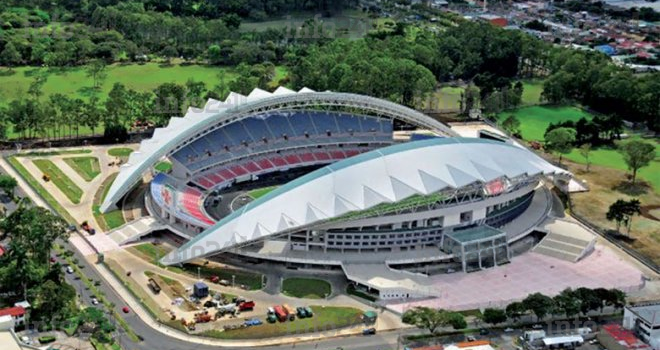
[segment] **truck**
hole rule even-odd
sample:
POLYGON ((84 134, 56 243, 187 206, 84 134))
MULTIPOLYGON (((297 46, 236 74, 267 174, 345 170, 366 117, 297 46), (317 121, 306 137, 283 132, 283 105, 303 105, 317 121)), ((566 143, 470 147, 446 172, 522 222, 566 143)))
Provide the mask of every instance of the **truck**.
POLYGON ((153 292, 155 294, 159 294, 161 290, 161 288, 158 284, 153 278, 149 278, 148 281, 148 285, 153 292))
POLYGON ((283 307, 278 305, 279 306, 274 306, 275 315, 281 323, 286 321, 288 317, 288 313, 283 307))
POLYGON ((198 323, 205 323, 210 322, 213 318, 213 317, 210 313, 206 312, 202 312, 202 313, 195 314, 195 322, 198 323))
POLYGON ((290 306, 286 304, 285 304, 281 306, 286 310, 288 317, 290 321, 294 321, 295 320, 296 310, 290 306))
POLYGON ((239 311, 243 312, 244 311, 249 311, 253 310, 255 306, 255 302, 253 301, 244 301, 237 305, 239 306, 238 307, 239 311))

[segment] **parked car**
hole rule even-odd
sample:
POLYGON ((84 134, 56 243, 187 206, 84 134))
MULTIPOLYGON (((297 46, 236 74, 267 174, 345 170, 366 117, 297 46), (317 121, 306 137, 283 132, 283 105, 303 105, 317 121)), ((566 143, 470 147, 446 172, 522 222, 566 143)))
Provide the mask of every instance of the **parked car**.
POLYGON ((66 271, 68 274, 72 274, 74 271, 72 267, 71 266, 67 266, 66 271))
POLYGON ((466 338, 468 342, 476 341, 476 337, 472 335, 468 335, 466 338))
POLYGON ((269 314, 267 317, 267 322, 272 323, 278 322, 277 321, 277 316, 273 313, 274 314, 269 314))
POLYGON ((299 318, 303 318, 307 317, 307 313, 304 307, 297 307, 296 310, 297 315, 299 318))
POLYGON ((362 334, 365 335, 372 335, 376 334, 376 329, 372 327, 373 328, 369 328, 363 329, 362 334))
POLYGON ((485 328, 481 328, 479 331, 480 335, 485 335, 489 334, 489 330, 485 328))
POLYGON ((250 319, 246 320, 244 324, 248 326, 255 326, 263 324, 263 323, 260 319, 252 318, 254 319, 250 319))
POLYGON ((306 317, 313 317, 314 314, 312 309, 311 308, 307 306, 308 307, 304 307, 304 308, 306 312, 306 317))
POLYGON ((122 312, 126 314, 128 314, 130 311, 130 309, 126 306, 125 305, 122 309, 122 312))
POLYGON ((536 324, 531 327, 534 329, 542 329, 543 327, 544 326, 540 324, 536 324))
POLYGON ((509 333, 514 331, 514 329, 510 327, 508 327, 504 329, 505 334, 506 333, 509 333))
POLYGON ((91 303, 94 305, 98 305, 99 303, 98 299, 96 297, 92 297, 91 299, 91 303))

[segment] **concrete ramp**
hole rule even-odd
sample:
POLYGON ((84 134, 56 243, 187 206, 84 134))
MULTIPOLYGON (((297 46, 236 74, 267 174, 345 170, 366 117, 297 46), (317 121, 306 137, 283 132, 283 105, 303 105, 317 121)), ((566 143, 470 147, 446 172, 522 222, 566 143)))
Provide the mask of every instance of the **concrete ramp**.
POLYGON ((535 252, 563 260, 572 262, 576 262, 593 250, 595 244, 596 238, 593 234, 576 222, 555 218, 548 218, 537 228, 541 231, 547 234, 533 250, 535 252))
POLYGON ((154 231, 168 228, 169 227, 163 224, 153 217, 149 216, 145 216, 125 224, 111 231, 107 234, 113 241, 120 245, 136 241, 142 237, 154 231))
POLYGON ((439 291, 433 288, 431 280, 425 275, 399 270, 395 270, 382 263, 378 264, 353 264, 343 263, 342 268, 348 279, 363 286, 373 289, 378 290, 380 299, 407 299, 416 298, 435 297, 440 295, 439 291))

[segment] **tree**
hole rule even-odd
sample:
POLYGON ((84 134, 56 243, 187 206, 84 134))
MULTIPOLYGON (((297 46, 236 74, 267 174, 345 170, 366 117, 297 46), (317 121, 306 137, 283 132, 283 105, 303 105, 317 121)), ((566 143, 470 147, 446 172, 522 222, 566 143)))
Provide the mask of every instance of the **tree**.
POLYGON ((402 322, 407 324, 411 324, 416 326, 419 328, 428 330, 432 334, 440 327, 444 325, 446 321, 442 314, 437 310, 431 308, 425 307, 417 307, 407 311, 402 315, 402 322))
POLYGON ((5 193, 7 195, 13 198, 14 194, 14 189, 16 188, 17 184, 17 180, 13 177, 9 175, 1 174, 0 175, 0 189, 2 189, 5 193))
POLYGON ((536 316, 541 321, 546 315, 551 314, 554 310, 555 304, 552 298, 537 292, 529 295, 522 301, 523 304, 527 310, 531 310, 536 316))
POLYGON ((550 153, 559 153, 559 164, 561 164, 563 154, 568 154, 572 150, 576 137, 576 133, 575 129, 562 127, 553 130, 545 134, 545 147, 550 153))
POLYGON ((588 313, 588 312, 600 309, 602 302, 597 296, 594 290, 587 288, 582 287, 575 290, 575 294, 576 294, 580 301, 580 310, 585 317, 588 313))
POLYGON ((483 321, 490 324, 495 325, 505 322, 507 320, 507 316, 506 311, 502 309, 492 308, 486 308, 483 313, 483 321))
POLYGON ((414 325, 419 328, 426 329, 431 333, 435 333, 438 328, 447 326, 451 326, 455 329, 463 329, 467 327, 467 324, 462 314, 441 309, 434 309, 426 307, 417 307, 407 311, 402 316, 402 322, 414 325))
POLYGON ((107 66, 104 60, 98 59, 94 59, 96 60, 91 61, 87 68, 87 77, 91 77, 93 80, 93 88, 99 90, 101 82, 107 77, 107 66))
POLYGON ((567 288, 553 298, 557 308, 557 311, 563 312, 566 317, 569 318, 579 313, 580 311, 580 304, 581 302, 579 296, 571 288, 567 288))
POLYGON ((240 27, 241 23, 241 17, 234 13, 230 13, 222 17, 222 20, 225 24, 227 28, 230 28, 237 29, 240 27))
POLYGON ((589 172, 590 165, 591 163, 589 157, 591 152, 592 146, 590 143, 586 143, 582 145, 581 145, 579 149, 579 152, 584 159, 585 159, 586 165, 586 172, 589 172))
POLYGON ((520 130, 519 129, 521 124, 518 118, 514 115, 510 115, 502 121, 501 125, 504 130, 510 135, 515 135, 520 134, 520 130))
POLYGON ((22 58, 15 46, 12 42, 8 42, 0 54, 0 63, 8 67, 9 70, 12 71, 12 67, 18 65, 22 62, 22 58))
POLYGON ((186 105, 185 101, 186 95, 186 91, 185 87, 174 83, 166 83, 159 86, 154 90, 155 98, 155 107, 154 114, 157 119, 157 123, 161 125, 165 124, 171 117, 180 116, 183 112, 186 105))
POLYGON ((628 201, 621 199, 619 199, 610 206, 606 215, 606 219, 609 221, 614 221, 616 224, 616 230, 620 233, 620 228, 622 224, 627 227, 627 234, 630 235, 630 230, 632 223, 633 216, 641 214, 641 206, 639 200, 635 199, 628 201))
POLYGON ((648 166, 651 161, 656 157, 655 147, 651 144, 642 141, 635 140, 625 143, 619 147, 619 151, 622 155, 628 167, 632 172, 631 182, 634 184, 638 170, 643 167, 648 166))
POLYGON ((33 98, 38 101, 43 93, 43 86, 46 82, 47 80, 47 76, 45 75, 37 75, 33 81, 31 83, 28 90, 28 94, 33 98))
POLYGON ((516 321, 524 314, 527 310, 525 306, 522 302, 513 302, 509 304, 508 304, 505 311, 507 316, 507 317, 511 318, 516 321))

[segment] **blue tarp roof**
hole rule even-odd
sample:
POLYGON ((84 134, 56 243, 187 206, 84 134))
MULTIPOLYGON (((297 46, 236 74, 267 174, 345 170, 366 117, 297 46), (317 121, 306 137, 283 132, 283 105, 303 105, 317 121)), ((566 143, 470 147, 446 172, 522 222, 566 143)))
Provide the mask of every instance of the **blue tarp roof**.
POLYGON ((601 45, 595 47, 595 50, 599 51, 607 55, 613 55, 617 52, 616 51, 612 46, 608 45, 601 45))

